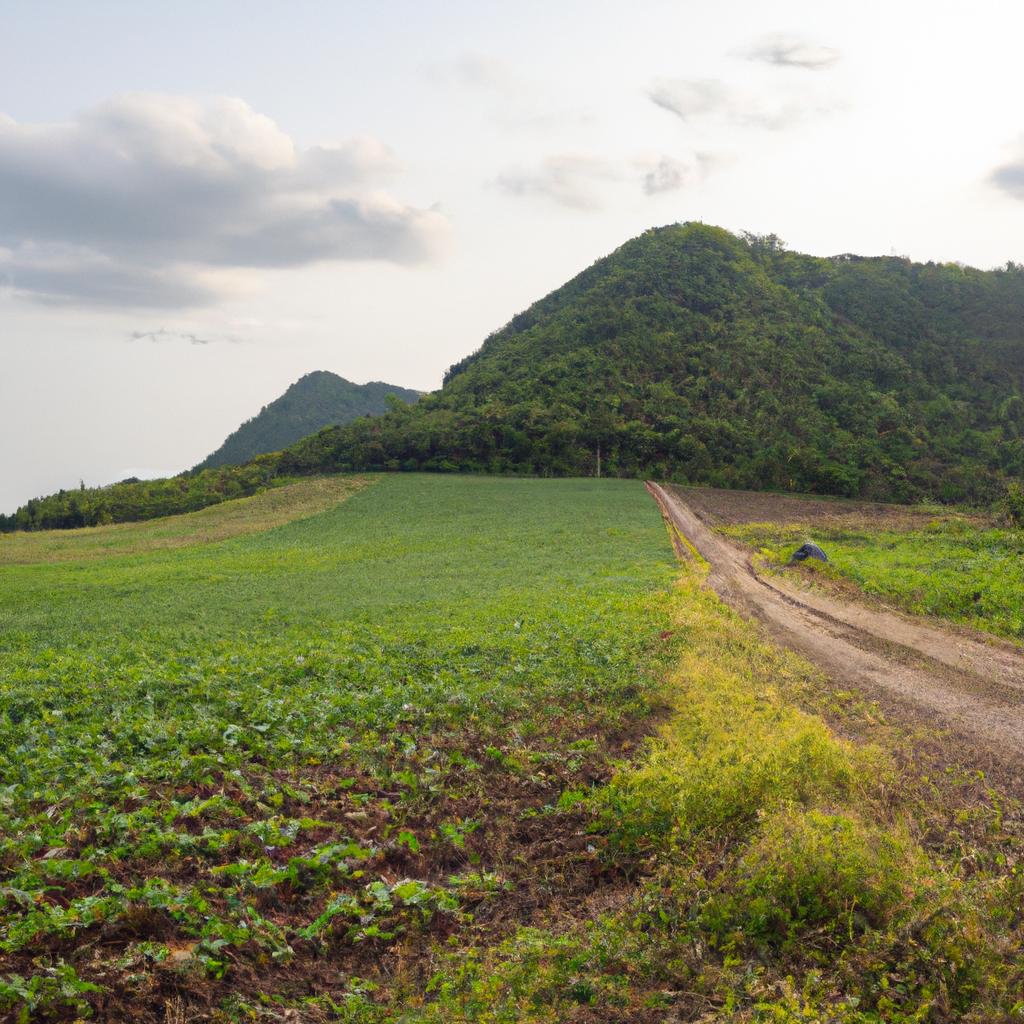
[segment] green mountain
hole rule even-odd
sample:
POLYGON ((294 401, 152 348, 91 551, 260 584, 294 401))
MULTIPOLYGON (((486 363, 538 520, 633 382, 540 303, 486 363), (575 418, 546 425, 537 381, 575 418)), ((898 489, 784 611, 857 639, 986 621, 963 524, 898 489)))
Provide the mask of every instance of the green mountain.
POLYGON ((650 230, 635 238, 520 314, 449 371, 441 390, 381 415, 324 428, 276 454, 260 456, 245 466, 210 469, 170 480, 68 492, 33 501, 0 522, 0 529, 32 529, 139 518, 185 510, 258 489, 280 475, 339 471, 412 470, 531 474, 643 476, 740 488, 789 490, 900 501, 924 498, 987 503, 1006 492, 1007 482, 1024 477, 1024 265, 985 272, 956 264, 914 263, 904 258, 818 257, 788 252, 775 236, 736 236, 720 228, 691 223, 650 230))
POLYGON ((986 272, 952 264, 918 264, 902 258, 814 257, 787 251, 775 237, 738 237, 718 228, 692 223, 649 230, 518 315, 448 372, 443 388, 407 409, 320 432, 285 451, 279 468, 288 472, 384 468, 574 475, 639 475, 743 488, 791 490, 886 499, 992 500, 1010 477, 1024 476, 1024 266, 986 272))
POLYGON ((420 398, 420 392, 380 382, 371 382, 364 385, 355 384, 331 372, 315 371, 303 376, 280 397, 262 408, 258 415, 246 421, 213 453, 196 466, 196 470, 229 465, 240 465, 260 454, 277 451, 326 426, 346 423, 358 417, 383 414, 388 408, 388 396, 393 395, 403 402, 414 403, 420 398))

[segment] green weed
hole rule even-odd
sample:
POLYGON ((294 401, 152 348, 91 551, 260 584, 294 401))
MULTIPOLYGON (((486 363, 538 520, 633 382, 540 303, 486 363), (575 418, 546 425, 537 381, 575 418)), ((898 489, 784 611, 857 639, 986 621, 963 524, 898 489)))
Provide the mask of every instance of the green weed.
MULTIPOLYGON (((1024 641, 1024 530, 983 528, 956 516, 941 516, 922 529, 886 530, 821 528, 815 531, 815 539, 826 547, 830 562, 807 565, 806 571, 851 580, 864 591, 916 614, 938 616, 1016 641, 1024 641)), ((793 550, 807 539, 805 527, 770 524, 751 524, 727 528, 725 532, 757 548, 768 567, 780 567, 787 562, 793 550)))

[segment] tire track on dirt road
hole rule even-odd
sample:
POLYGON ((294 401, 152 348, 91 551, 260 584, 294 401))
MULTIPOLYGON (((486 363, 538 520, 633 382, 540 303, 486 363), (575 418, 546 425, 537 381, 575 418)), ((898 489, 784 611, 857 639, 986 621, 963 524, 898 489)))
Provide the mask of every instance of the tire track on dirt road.
MULTIPOLYGON (((1019 650, 995 641, 988 642, 889 611, 876 609, 803 589, 776 577, 763 577, 755 571, 748 551, 712 530, 673 489, 648 482, 647 487, 672 529, 709 563, 708 583, 717 594, 746 617, 760 621, 774 640, 803 654, 841 684, 884 694, 924 712, 938 724, 1003 758, 1018 759, 1024 752, 1024 657, 1019 650)), ((676 551, 686 550, 675 535, 676 551)))

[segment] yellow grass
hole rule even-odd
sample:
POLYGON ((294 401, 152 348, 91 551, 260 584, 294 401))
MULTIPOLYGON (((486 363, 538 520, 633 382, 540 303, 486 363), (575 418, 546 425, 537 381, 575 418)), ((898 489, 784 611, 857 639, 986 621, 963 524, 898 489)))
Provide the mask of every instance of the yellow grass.
POLYGON ((128 523, 78 529, 0 534, 0 565, 28 564, 46 562, 80 561, 207 544, 267 530, 294 520, 308 517, 340 503, 375 479, 367 476, 330 476, 304 479, 248 497, 228 501, 194 512, 137 523, 128 523))

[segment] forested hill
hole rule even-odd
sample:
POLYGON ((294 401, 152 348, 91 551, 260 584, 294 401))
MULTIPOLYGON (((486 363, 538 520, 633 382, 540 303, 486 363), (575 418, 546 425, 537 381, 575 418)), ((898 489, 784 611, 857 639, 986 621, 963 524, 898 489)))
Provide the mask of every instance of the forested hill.
POLYGON ((903 501, 927 497, 988 503, 1003 492, 1009 479, 1024 477, 1024 266, 982 271, 951 264, 918 264, 902 258, 814 257, 786 251, 775 237, 737 237, 720 228, 691 223, 649 230, 518 315, 448 372, 442 390, 380 415, 321 430, 275 455, 264 455, 245 467, 210 470, 166 482, 62 494, 32 501, 13 517, 0 518, 0 529, 41 528, 164 514, 248 491, 282 475, 357 470, 421 470, 563 475, 641 476, 752 489, 778 489, 903 501))
POLYGON ((288 471, 378 468, 561 474, 640 475, 745 488, 793 490, 888 499, 990 500, 1009 477, 1024 475, 1024 267, 985 272, 952 264, 917 264, 901 258, 813 257, 786 251, 774 236, 740 238, 718 228, 693 223, 655 229, 637 237, 516 317, 449 372, 442 390, 387 416, 322 432, 293 446, 280 464, 288 471))
POLYGON ((260 454, 277 451, 324 427, 348 422, 359 417, 384 413, 388 407, 387 397, 391 395, 406 403, 414 403, 420 396, 420 392, 380 382, 372 382, 362 385, 355 384, 331 372, 315 371, 302 377, 280 397, 262 408, 258 415, 246 421, 225 440, 221 447, 198 465, 196 469, 242 464, 260 454))

